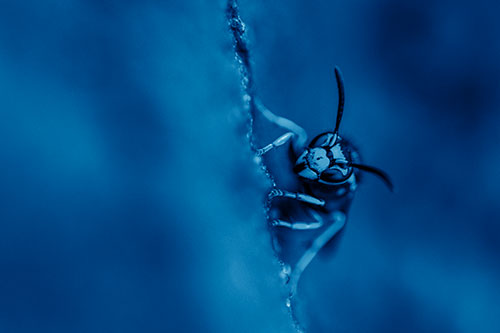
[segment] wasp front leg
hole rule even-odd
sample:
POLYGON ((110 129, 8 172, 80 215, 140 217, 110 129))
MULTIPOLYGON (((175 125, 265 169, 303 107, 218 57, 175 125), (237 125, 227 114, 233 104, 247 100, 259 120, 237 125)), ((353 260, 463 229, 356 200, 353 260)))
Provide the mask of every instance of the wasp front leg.
POLYGON ((292 132, 288 132, 281 136, 271 143, 260 149, 257 149, 256 154, 257 156, 261 156, 273 149, 277 147, 281 146, 288 142, 295 134, 292 132))
POLYGON ((274 189, 269 192, 268 197, 268 203, 272 200, 277 197, 289 198, 297 200, 306 203, 317 206, 322 207, 325 205, 325 201, 304 193, 291 192, 278 189, 274 189))
POLYGON ((302 152, 307 142, 307 134, 305 130, 300 126, 291 120, 284 117, 279 116, 275 114, 266 107, 260 100, 261 99, 255 98, 255 106, 262 116, 266 119, 271 123, 275 125, 293 133, 294 137, 292 142, 292 146, 295 153, 298 154, 302 152))

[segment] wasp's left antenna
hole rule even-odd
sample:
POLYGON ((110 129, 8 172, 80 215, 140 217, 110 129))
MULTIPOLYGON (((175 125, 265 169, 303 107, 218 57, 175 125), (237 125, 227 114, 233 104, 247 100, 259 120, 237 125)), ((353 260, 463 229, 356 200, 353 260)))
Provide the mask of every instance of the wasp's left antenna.
POLYGON ((395 188, 393 183, 388 175, 388 174, 381 170, 372 166, 364 165, 362 164, 352 163, 351 166, 358 169, 363 171, 372 173, 378 176, 387 186, 391 192, 395 192, 395 188))
POLYGON ((343 114, 345 98, 344 90, 344 86, 342 74, 339 68, 336 65, 335 70, 335 74, 337 82, 339 99, 336 122, 334 133, 335 134, 337 134, 339 129, 343 114))

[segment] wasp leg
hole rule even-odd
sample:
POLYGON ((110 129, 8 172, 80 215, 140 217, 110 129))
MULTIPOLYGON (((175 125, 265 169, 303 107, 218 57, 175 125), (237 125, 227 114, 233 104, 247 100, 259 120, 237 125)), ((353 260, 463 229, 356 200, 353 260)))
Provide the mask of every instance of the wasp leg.
POLYGON ((256 107, 265 118, 270 122, 289 131, 293 132, 296 136, 296 139, 294 143, 294 148, 297 152, 301 150, 306 145, 307 141, 307 134, 305 130, 294 122, 286 118, 282 117, 276 115, 267 108, 262 103, 259 99, 256 99, 255 104, 256 107))
POLYGON ((312 217, 314 221, 305 222, 299 221, 301 222, 292 222, 284 220, 279 219, 275 219, 271 222, 272 226, 282 227, 286 227, 295 230, 310 230, 317 229, 323 226, 323 219, 312 209, 308 211, 312 217))
POLYGON ((304 271, 314 258, 317 254, 344 226, 346 221, 346 215, 342 212, 338 211, 333 214, 334 222, 321 234, 314 240, 310 248, 309 247, 298 261, 293 270, 291 274, 289 282, 290 284, 290 294, 292 298, 295 295, 300 277, 304 271))
POLYGON ((271 143, 260 149, 257 149, 257 153, 256 151, 257 156, 261 156, 268 152, 274 148, 281 146, 288 142, 295 134, 292 132, 288 132, 281 136, 271 143))
POLYGON ((321 222, 290 222, 278 219, 274 220, 270 223, 274 226, 281 227, 286 227, 295 230, 310 230, 317 229, 323 226, 323 223, 321 222))
POLYGON ((303 202, 318 206, 322 206, 321 207, 325 205, 325 201, 321 199, 316 198, 307 194, 291 192, 278 189, 272 189, 268 195, 268 201, 270 201, 275 198, 278 197, 290 198, 303 202))

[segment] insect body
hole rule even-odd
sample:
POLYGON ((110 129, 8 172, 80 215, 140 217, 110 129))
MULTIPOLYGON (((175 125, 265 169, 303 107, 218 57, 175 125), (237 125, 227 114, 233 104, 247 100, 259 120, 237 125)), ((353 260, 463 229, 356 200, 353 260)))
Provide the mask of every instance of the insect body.
POLYGON ((392 191, 392 184, 388 176, 382 171, 376 168, 362 164, 357 150, 347 141, 338 134, 344 108, 344 88, 342 76, 339 69, 335 67, 335 72, 339 94, 339 102, 335 126, 333 131, 323 133, 317 136, 305 147, 307 139, 304 131, 297 131, 282 120, 275 123, 291 130, 270 144, 256 151, 258 155, 266 154, 273 149, 289 143, 292 157, 294 161, 293 171, 298 178, 301 185, 301 192, 292 192, 275 188, 268 195, 271 225, 276 228, 275 233, 277 241, 275 248, 284 262, 295 262, 289 278, 291 294, 295 293, 299 279, 302 273, 318 252, 344 228, 348 210, 359 180, 361 171, 370 172, 380 177, 392 191), (312 242, 308 242, 281 229, 308 231, 315 231, 312 242), (298 207, 293 207, 291 203, 284 203, 284 200, 292 200, 297 202, 298 207), (279 204, 272 203, 277 199, 282 199, 279 204), (292 248, 303 248, 298 251, 292 248))
POLYGON ((318 135, 308 144, 306 131, 291 120, 276 115, 264 106, 257 97, 251 66, 250 54, 245 35, 245 26, 240 17, 236 0, 228 0, 227 12, 229 27, 233 35, 233 45, 238 62, 245 105, 249 116, 249 133, 250 143, 258 157, 270 152, 279 147, 289 145, 293 166, 293 170, 299 185, 292 190, 285 190, 274 186, 267 198, 268 216, 274 235, 276 252, 286 267, 293 267, 287 274, 291 297, 295 294, 300 276, 319 251, 338 236, 345 226, 347 213, 362 172, 368 172, 379 176, 392 190, 392 183, 384 172, 376 168, 362 164, 358 151, 346 140, 338 134, 344 110, 344 85, 340 70, 335 68, 339 99, 335 125, 331 131, 318 135), (255 148, 252 123, 257 113, 261 114, 266 120, 288 131, 273 142, 259 149, 255 148))

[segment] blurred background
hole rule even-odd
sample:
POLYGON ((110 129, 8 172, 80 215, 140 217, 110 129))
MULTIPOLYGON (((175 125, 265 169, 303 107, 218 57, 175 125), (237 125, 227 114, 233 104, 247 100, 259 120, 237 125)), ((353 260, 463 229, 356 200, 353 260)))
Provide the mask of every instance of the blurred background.
MULTIPOLYGON (((285 295, 261 205, 268 183, 254 162, 248 145, 237 70, 225 19, 225 1, 1 1, 0 6, 0 301, 0 332, 294 332, 284 304, 285 295)), ((500 328, 500 171, 500 79, 500 3, 495 1, 412 1, 376 0, 330 1, 240 0, 241 13, 248 26, 258 92, 269 109, 302 125, 312 137, 332 128, 337 100, 333 68, 336 64, 343 70, 346 89, 346 107, 341 132, 359 147, 365 162, 385 169, 400 189, 391 195, 378 180, 367 175, 354 198, 343 240, 334 256, 321 256, 308 267, 299 288, 302 321, 310 332, 498 332, 500 328)), ((256 129, 257 142, 266 143, 281 133, 256 129)), ((269 165, 277 165, 283 155, 271 155, 269 165)))

